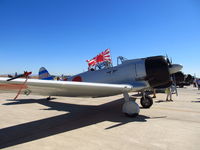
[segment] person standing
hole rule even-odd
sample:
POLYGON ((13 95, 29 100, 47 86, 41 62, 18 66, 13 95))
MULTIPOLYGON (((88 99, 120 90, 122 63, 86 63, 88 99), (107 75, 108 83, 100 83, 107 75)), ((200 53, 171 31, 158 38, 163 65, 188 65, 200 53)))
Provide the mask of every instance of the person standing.
POLYGON ((198 90, 200 90, 200 79, 197 79, 197 82, 198 90))
POLYGON ((197 80, 198 79, 194 78, 193 83, 193 87, 197 87, 197 80))
POLYGON ((165 91, 167 95, 166 100, 167 101, 173 101, 172 98, 172 94, 171 87, 168 87, 168 89, 167 87, 165 91))
POLYGON ((153 97, 151 98, 156 98, 156 89, 153 89, 153 97))

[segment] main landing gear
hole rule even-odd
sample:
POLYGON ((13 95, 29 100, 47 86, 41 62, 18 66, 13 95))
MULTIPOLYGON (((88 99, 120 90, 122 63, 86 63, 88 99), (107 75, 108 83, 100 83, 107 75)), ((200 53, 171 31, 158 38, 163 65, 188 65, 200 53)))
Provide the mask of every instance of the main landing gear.
MULTIPOLYGON (((130 117, 135 117, 139 114, 140 110, 139 106, 135 101, 135 99, 130 99, 128 92, 125 92, 123 93, 125 102, 123 105, 123 107, 122 109, 123 113, 126 113, 124 114, 130 117)), ((143 108, 149 108, 151 107, 153 103, 153 99, 149 96, 144 93, 146 92, 142 92, 142 97, 140 101, 141 104, 143 108)))
POLYGON ((123 105, 123 107, 122 109, 123 113, 126 113, 124 114, 130 117, 136 117, 139 113, 140 109, 139 106, 134 100, 130 99, 129 94, 128 96, 128 92, 124 92, 126 93, 123 93, 125 102, 123 105))
POLYGON ((140 101, 141 104, 143 108, 150 108, 151 107, 153 103, 153 99, 149 96, 144 93, 146 92, 142 92, 142 97, 140 101))

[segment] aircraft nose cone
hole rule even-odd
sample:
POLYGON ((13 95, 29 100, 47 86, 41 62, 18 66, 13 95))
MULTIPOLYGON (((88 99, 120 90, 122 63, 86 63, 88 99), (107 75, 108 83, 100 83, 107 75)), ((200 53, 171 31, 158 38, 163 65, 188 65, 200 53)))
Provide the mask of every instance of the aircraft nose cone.
POLYGON ((179 64, 172 64, 172 65, 169 69, 170 74, 173 74, 179 71, 183 68, 183 66, 179 64))

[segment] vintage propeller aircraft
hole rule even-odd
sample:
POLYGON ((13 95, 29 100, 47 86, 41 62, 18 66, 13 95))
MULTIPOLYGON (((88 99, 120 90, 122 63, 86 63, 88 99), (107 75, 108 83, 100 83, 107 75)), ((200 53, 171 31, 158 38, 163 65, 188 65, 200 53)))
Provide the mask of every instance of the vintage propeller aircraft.
MULTIPOLYGON (((104 97, 111 96, 119 94, 123 94, 125 102, 123 105, 122 111, 129 116, 134 116, 138 115, 139 111, 139 107, 137 103, 129 97, 129 92, 138 91, 144 91, 145 89, 152 88, 169 87, 171 83, 170 75, 175 73, 181 70, 182 66, 178 64, 170 64, 164 56, 154 56, 152 57, 143 58, 137 59, 127 60, 122 57, 118 57, 122 62, 116 66, 104 65, 104 68, 97 69, 91 68, 87 71, 70 77, 66 81, 62 81, 50 80, 52 79, 46 69, 40 70, 40 79, 30 79, 27 81, 29 73, 25 72, 26 73, 20 76, 26 76, 26 79, 19 78, 14 80, 9 78, 0 78, 0 90, 9 90, 15 91, 20 89, 19 93, 23 93, 27 95, 31 94, 35 94, 47 96, 55 96, 78 97, 104 97), (47 80, 40 80, 45 78, 47 80)), ((149 108, 153 103, 152 98, 148 96, 144 93, 141 99, 141 105, 146 108, 149 108)))

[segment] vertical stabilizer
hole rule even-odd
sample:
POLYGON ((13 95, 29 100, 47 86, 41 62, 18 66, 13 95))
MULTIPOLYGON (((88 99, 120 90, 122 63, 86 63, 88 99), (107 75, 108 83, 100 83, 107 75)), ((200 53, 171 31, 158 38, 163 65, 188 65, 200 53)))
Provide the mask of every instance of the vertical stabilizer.
POLYGON ((47 68, 41 67, 39 70, 39 79, 46 80, 53 80, 53 78, 46 69, 47 68))

